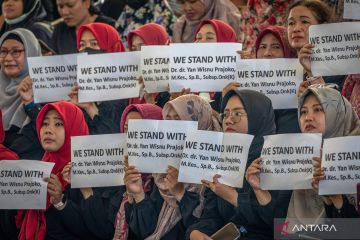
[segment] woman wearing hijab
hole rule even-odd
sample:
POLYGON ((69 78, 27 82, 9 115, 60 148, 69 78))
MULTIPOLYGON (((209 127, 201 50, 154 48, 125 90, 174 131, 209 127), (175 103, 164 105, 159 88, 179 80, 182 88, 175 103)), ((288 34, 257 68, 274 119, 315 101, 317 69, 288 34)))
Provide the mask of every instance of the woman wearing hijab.
POLYGON ((48 239, 93 239, 86 227, 81 215, 77 210, 76 205, 79 205, 80 197, 63 191, 67 187, 67 183, 62 179, 61 172, 65 166, 71 159, 71 151, 70 140, 72 136, 77 136, 88 135, 88 129, 83 115, 80 109, 72 104, 67 102, 47 103, 39 113, 36 122, 37 133, 42 146, 45 151, 42 161, 55 163, 51 176, 48 180, 48 193, 47 206, 46 210, 29 210, 19 211, 17 218, 17 224, 20 230, 19 236, 19 240, 35 239, 39 240, 48 239))
POLYGON ((40 0, 21 0, 17 1, 11 0, 2 0, 2 11, 5 21, 0 31, 0 36, 6 32, 18 28, 24 28, 30 30, 37 38, 41 40, 49 46, 50 43, 52 32, 49 26, 40 22, 46 17, 46 13, 44 9, 40 0))
MULTIPOLYGON (((130 229, 133 233, 132 239, 183 239, 185 229, 193 223, 200 216, 203 206, 202 201, 203 189, 201 185, 189 184, 185 184, 177 182, 178 170, 173 167, 169 166, 166 174, 153 174, 155 184, 151 192, 147 194, 143 191, 141 181, 138 175, 138 171, 132 166, 126 166, 124 180, 128 191, 134 199, 125 204, 125 215, 130 229)), ((217 119, 212 113, 210 105, 203 99, 195 95, 184 95, 167 103, 164 107, 162 114, 164 119, 171 120, 177 120, 198 121, 198 128, 202 130, 218 131, 222 130, 217 119)))
MULTIPOLYGON (((154 104, 132 104, 127 107, 124 111, 120 123, 120 131, 123 133, 127 133, 128 129, 128 124, 129 120, 134 119, 145 119, 162 120, 162 109, 154 104)), ((126 203, 135 201, 132 194, 131 196, 129 189, 125 194, 123 189, 120 200, 116 203, 118 209, 114 225, 115 225, 115 229, 114 240, 119 240, 134 239, 134 233, 129 228, 128 223, 125 216, 125 207, 126 203)), ((153 183, 151 180, 151 174, 141 174, 141 182, 144 193, 148 193, 152 189, 153 183)), ((127 156, 125 161, 127 165, 127 156)))
MULTIPOLYGON (((292 58, 296 56, 295 50, 290 47, 286 38, 286 28, 281 26, 270 26, 261 32, 258 36, 255 43, 256 58, 260 59, 283 58, 292 58)), ((275 118, 277 130, 276 132, 279 134, 286 133, 299 133, 300 131, 297 118, 297 109, 279 109, 275 111, 275 118)))
MULTIPOLYGON (((220 43, 231 42, 235 43, 237 40, 236 34, 234 30, 230 25, 223 21, 215 19, 211 19, 207 20, 203 20, 200 24, 195 34, 195 38, 194 43, 205 43, 216 42, 220 43)), ((200 93, 200 95, 206 99, 210 100, 210 105, 215 111, 219 112, 221 107, 222 93, 220 92, 211 92, 209 93, 200 93)))
MULTIPOLYGON (((127 41, 128 47, 130 51, 141 51, 141 46, 152 45, 168 45, 170 42, 169 36, 165 29, 162 25, 154 23, 148 23, 130 32, 127 37, 127 41)), ((149 94, 145 91, 143 97, 129 99, 129 104, 133 104, 150 103, 155 104, 161 107, 163 107, 168 100, 169 100, 170 96, 167 92, 163 92, 159 93, 149 94)), ((141 79, 142 85, 143 83, 143 79, 141 79)))
MULTIPOLYGON (((94 102, 80 103, 78 101, 78 96, 79 86, 76 85, 72 87, 69 96, 72 102, 83 110, 87 124, 88 124, 91 135, 98 134, 102 134, 119 133, 119 123, 121 115, 127 104, 127 100, 120 100, 106 101, 98 103, 94 102)), ((89 23, 91 24, 84 25, 79 28, 77 35, 77 47, 79 52, 85 52, 89 54, 105 53, 124 52, 125 49, 121 40, 115 28, 107 24, 101 23, 89 23)))
POLYGON ((325 3, 319 0, 299 0, 290 5, 287 19, 287 30, 289 45, 296 50, 300 62, 304 68, 304 71, 306 80, 301 83, 299 88, 298 95, 299 96, 305 91, 308 86, 319 83, 336 83, 341 89, 345 80, 345 76, 340 75, 323 77, 319 76, 313 76, 311 69, 311 60, 310 60, 312 49, 314 45, 309 43, 309 27, 312 25, 330 23, 333 21, 333 17, 329 8, 325 3))
MULTIPOLYGON (((360 135, 360 121, 357 116, 350 103, 336 90, 329 86, 310 86, 302 95, 299 99, 299 106, 298 113, 300 126, 302 133, 322 133, 323 138, 332 138, 346 136, 355 136, 360 135)), ((323 179, 325 175, 323 169, 321 169, 321 159, 318 157, 314 157, 314 174, 313 185, 316 189, 300 190, 295 190, 292 195, 287 216, 289 218, 296 218, 301 222, 301 218, 308 218, 315 219, 327 217, 343 218, 354 217, 360 217, 356 211, 356 207, 355 196, 349 195, 342 195, 320 196, 317 193, 317 189, 319 180, 323 179)))
POLYGON ((229 0, 200 0, 196 1, 184 0, 179 1, 183 4, 184 15, 178 18, 174 26, 173 32, 173 36, 172 40, 176 43, 182 42, 184 43, 188 42, 192 42, 196 34, 196 31, 203 20, 212 19, 216 19, 221 20, 229 24, 236 32, 236 36, 239 36, 241 16, 239 11, 237 7, 229 0))
MULTIPOLYGON (((15 210, 0 210, 0 236, 5 237, 3 238, 13 240, 17 239, 18 231, 15 224, 15 218, 17 211, 15 210)), ((0 110, 0 161, 3 160, 18 160, 19 158, 17 154, 6 147, 3 144, 5 137, 5 133, 3 128, 2 119, 2 113, 0 110)))
MULTIPOLYGON (((220 20, 211 19, 209 20, 203 20, 196 31, 196 35, 194 39, 194 43, 201 43, 222 42, 236 42, 237 38, 236 39, 236 34, 233 28, 228 24, 220 20)), ((212 92, 208 93, 199 93, 200 96, 210 101, 211 108, 218 112, 220 111, 222 96, 221 92, 212 92)), ((171 93, 171 99, 175 99, 177 97, 190 92, 192 89, 184 89, 179 93, 171 93)))
POLYGON ((77 53, 77 32, 80 26, 95 22, 105 23, 114 26, 116 21, 108 17, 102 15, 93 5, 91 0, 56 0, 58 11, 63 20, 63 21, 55 25, 54 32, 52 38, 52 42, 51 46, 57 54, 62 54, 77 53))
MULTIPOLYGON (((213 234, 227 223, 233 221, 241 231, 244 239, 273 239, 273 218, 277 216, 286 214, 286 208, 282 207, 282 202, 289 202, 289 194, 282 196, 275 191, 270 194, 278 200, 269 204, 259 201, 263 193, 253 188, 250 182, 244 181, 243 188, 234 188, 219 183, 218 178, 222 176, 214 176, 213 182, 204 180, 201 182, 208 187, 205 193, 204 211, 199 221, 191 226, 187 232, 187 239, 206 239, 213 234)), ((264 95, 255 91, 249 90, 231 90, 225 96, 223 100, 222 113, 223 128, 224 132, 231 132, 255 135, 249 150, 247 166, 254 160, 260 156, 263 143, 263 136, 270 135, 275 133, 275 119, 273 110, 271 100, 264 95)))
POLYGON ((28 78, 29 73, 27 61, 27 57, 41 56, 41 51, 40 46, 35 36, 28 30, 20 28, 4 33, 0 40, 0 62, 1 66, 0 75, 0 106, 3 116, 3 127, 6 135, 4 145, 18 154, 21 159, 28 159, 39 160, 43 154, 43 150, 37 139, 35 127, 35 122, 37 114, 39 110, 31 101, 26 101, 30 91, 24 91, 18 88, 21 81, 28 78))

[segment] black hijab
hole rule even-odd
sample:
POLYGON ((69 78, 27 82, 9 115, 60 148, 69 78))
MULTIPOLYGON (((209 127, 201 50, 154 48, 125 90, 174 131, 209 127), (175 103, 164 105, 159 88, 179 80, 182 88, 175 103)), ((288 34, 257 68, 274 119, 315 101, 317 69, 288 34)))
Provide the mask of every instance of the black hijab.
POLYGON ((275 134, 276 133, 275 118, 274 111, 272 105, 271 100, 263 94, 252 90, 230 90, 224 97, 222 103, 221 112, 224 112, 227 103, 230 98, 235 95, 239 97, 244 106, 245 110, 247 114, 248 122, 248 134, 253 135, 254 137, 249 150, 249 154, 247 164, 248 167, 254 159, 260 157, 262 148, 264 141, 263 136, 275 134))

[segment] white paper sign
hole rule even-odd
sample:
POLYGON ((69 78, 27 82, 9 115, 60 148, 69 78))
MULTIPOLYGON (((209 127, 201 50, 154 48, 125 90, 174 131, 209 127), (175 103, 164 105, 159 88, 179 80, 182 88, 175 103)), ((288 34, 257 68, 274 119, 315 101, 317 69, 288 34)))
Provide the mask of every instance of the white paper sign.
POLYGON ((43 179, 46 177, 50 177, 51 170, 55 164, 47 162, 30 160, 2 160, 0 163, 0 209, 46 209, 47 184, 43 179))
POLYGON ((257 91, 263 93, 270 98, 274 109, 282 109, 297 108, 297 91, 303 79, 303 68, 297 59, 277 58, 279 59, 245 59, 237 62, 237 66, 236 81, 240 83, 239 89, 248 89, 257 91))
POLYGON ((190 132, 197 130, 197 122, 193 121, 154 120, 130 120, 128 126, 127 139, 128 155, 129 165, 135 166, 140 172, 149 173, 165 173, 169 165, 179 168, 182 153, 186 135, 190 132))
POLYGON ((351 19, 360 20, 360 0, 344 0, 344 7, 343 18, 346 19, 351 19))
POLYGON ((236 61, 240 58, 237 52, 242 49, 242 45, 238 43, 186 43, 182 44, 170 44, 170 68, 169 72, 170 88, 170 92, 180 92, 184 88, 190 88, 192 92, 220 92, 229 82, 234 82, 235 78, 236 61))
POLYGON ((124 185, 123 179, 124 171, 123 172, 124 164, 124 155, 127 155, 126 142, 126 134, 107 134, 103 135, 79 136, 71 138, 72 169, 71 176, 71 188, 94 187, 98 187, 117 186, 124 185))
POLYGON ((313 76, 320 76, 343 75, 360 73, 359 67, 360 65, 360 58, 357 50, 360 48, 360 22, 341 22, 343 23, 338 23, 315 25, 310 26, 309 33, 310 42, 315 45, 311 58, 311 68, 313 76))
POLYGON ((76 81, 77 73, 77 56, 87 54, 68 54, 70 55, 47 56, 38 57, 34 57, 28 58, 29 72, 31 78, 33 82, 34 102, 37 103, 52 102, 64 100, 68 100, 69 99, 68 95, 72 87, 76 81))
POLYGON ((78 65, 77 80, 80 87, 79 94, 79 102, 87 102, 102 101, 131 98, 139 96, 140 85, 137 83, 140 76, 140 52, 122 52, 120 53, 114 53, 98 54, 79 56, 77 60, 78 65))
POLYGON ((349 136, 347 137, 341 137, 328 139, 324 139, 322 161, 322 165, 325 169, 325 179, 320 181, 319 186, 319 195, 348 194, 356 194, 356 187, 357 183, 360 183, 360 136, 349 136))
POLYGON ((221 175, 220 182, 229 186, 241 188, 243 184, 243 179, 248 156, 249 148, 253 139, 252 135, 236 133, 228 133, 197 130, 188 134, 184 147, 183 156, 180 165, 178 182, 182 182, 200 184, 202 179, 208 180, 212 181, 215 174, 221 175))
POLYGON ((265 141, 263 147, 261 156, 263 160, 262 161, 260 177, 260 187, 265 190, 285 190, 308 189, 312 188, 311 183, 313 176, 313 167, 312 158, 316 156, 320 156, 320 151, 322 138, 322 134, 315 134, 301 133, 299 134, 282 134, 266 136, 264 138, 265 141))
POLYGON ((169 77, 169 46, 141 46, 141 72, 144 82, 145 86, 145 90, 149 93, 154 93, 168 91, 169 77))

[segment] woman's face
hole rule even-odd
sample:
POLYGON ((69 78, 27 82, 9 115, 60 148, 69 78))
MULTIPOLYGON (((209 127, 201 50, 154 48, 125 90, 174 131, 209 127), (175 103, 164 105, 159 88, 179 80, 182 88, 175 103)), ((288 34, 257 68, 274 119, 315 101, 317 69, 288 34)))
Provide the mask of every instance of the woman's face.
POLYGON ((205 14, 205 6, 203 2, 199 0, 182 0, 183 9, 187 19, 191 21, 195 21, 201 19, 205 14))
POLYGON ((289 14, 287 27, 288 39, 291 47, 299 51, 303 46, 309 42, 309 37, 308 30, 311 25, 319 24, 315 16, 311 10, 305 7, 301 6, 297 6, 292 9, 289 14))
POLYGON ((40 131, 40 136, 41 144, 43 148, 45 151, 54 152, 58 151, 63 145, 65 140, 65 130, 63 121, 61 117, 57 111, 52 109, 47 112, 44 118, 40 131))
POLYGON ((22 71, 26 62, 25 52, 24 45, 20 42, 16 40, 12 39, 7 39, 9 40, 4 41, 0 49, 0 62, 1 68, 4 74, 9 77, 17 77, 22 71))
POLYGON ((282 46, 280 42, 273 34, 269 33, 262 37, 260 44, 259 43, 259 48, 257 52, 257 59, 262 59, 283 58, 284 56, 284 52, 282 46))
POLYGON ((2 7, 2 12, 5 19, 14 19, 20 17, 23 13, 23 0, 3 0, 2 7))
POLYGON ((305 100, 302 107, 301 106, 300 115, 300 128, 303 134, 304 133, 320 133, 325 134, 325 128, 326 124, 325 119, 325 113, 323 108, 318 99, 313 95, 309 95, 305 100))
POLYGON ((64 20, 65 24, 70 27, 78 27, 82 25, 87 23, 87 20, 90 14, 89 12, 90 4, 90 0, 56 0, 57 6, 58 11, 60 15, 64 20))
POLYGON ((170 105, 169 111, 168 112, 166 116, 165 117, 166 120, 181 120, 180 116, 178 114, 172 106, 170 105))
POLYGON ((142 117, 139 112, 137 112, 133 111, 135 112, 130 112, 127 114, 124 126, 124 133, 127 133, 128 129, 128 123, 130 119, 142 119, 142 117))
POLYGON ((204 24, 197 33, 195 42, 198 43, 206 43, 217 42, 217 38, 215 29, 214 28, 211 24, 204 24))
POLYGON ((141 47, 144 45, 146 45, 143 40, 142 38, 137 35, 134 34, 132 37, 131 42, 132 40, 132 45, 130 51, 141 51, 141 47))
POLYGON ((84 30, 81 36, 79 51, 81 52, 82 51, 86 48, 90 48, 96 50, 100 50, 100 45, 99 47, 98 42, 92 32, 88 30, 84 30))
POLYGON ((228 101, 224 110, 223 117, 223 128, 224 132, 233 132, 247 134, 248 132, 248 119, 246 113, 246 111, 243 104, 238 96, 234 95, 228 101))

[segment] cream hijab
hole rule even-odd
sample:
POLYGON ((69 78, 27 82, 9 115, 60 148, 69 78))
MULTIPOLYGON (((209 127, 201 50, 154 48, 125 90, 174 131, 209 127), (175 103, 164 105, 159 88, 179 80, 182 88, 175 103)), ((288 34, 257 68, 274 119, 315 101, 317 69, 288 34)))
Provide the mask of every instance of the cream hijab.
POLYGON ((41 56, 41 49, 38 41, 32 32, 26 29, 22 28, 18 28, 11 31, 4 33, 0 39, 0 46, 4 43, 5 39, 11 34, 15 34, 21 39, 24 46, 25 52, 26 57, 24 66, 20 74, 13 78, 6 76, 3 71, 0 70, 0 108, 3 113, 3 120, 4 130, 6 131, 10 129, 12 125, 16 126, 21 129, 24 126, 29 122, 29 118, 27 116, 23 107, 21 99, 17 91, 17 88, 22 79, 26 77, 29 73, 27 61, 27 57, 41 56))
MULTIPOLYGON (((299 99, 298 110, 298 117, 300 117, 300 110, 306 98, 309 94, 313 94, 318 99, 322 106, 325 113, 326 131, 322 138, 331 138, 344 136, 359 135, 360 133, 360 121, 350 103, 336 90, 327 86, 313 87, 310 86, 302 95, 299 99)), ((317 219, 315 222, 311 222, 311 224, 319 223, 320 219, 325 217, 325 210, 323 201, 316 191, 310 189, 305 190, 294 190, 289 205, 287 218, 293 218, 298 219, 298 223, 302 219, 306 218, 317 219)), ((352 196, 348 196, 348 198, 352 198, 352 196)))
MULTIPOLYGON (((202 130, 217 131, 221 131, 220 123, 213 113, 211 106, 207 101, 196 95, 188 94, 179 97, 167 103, 166 104, 163 109, 163 118, 165 119, 168 112, 170 111, 171 107, 175 109, 181 120, 194 121, 198 121, 198 129, 202 130)), ((147 240, 159 240, 171 230, 181 219, 181 214, 176 199, 169 191, 164 181, 165 174, 153 174, 154 180, 164 201, 162 208, 159 215, 156 228, 153 234, 145 239, 147 240)), ((186 191, 198 193, 199 195, 199 205, 194 210, 192 214, 199 218, 203 209, 204 192, 205 188, 201 185, 195 184, 185 184, 186 191)))

